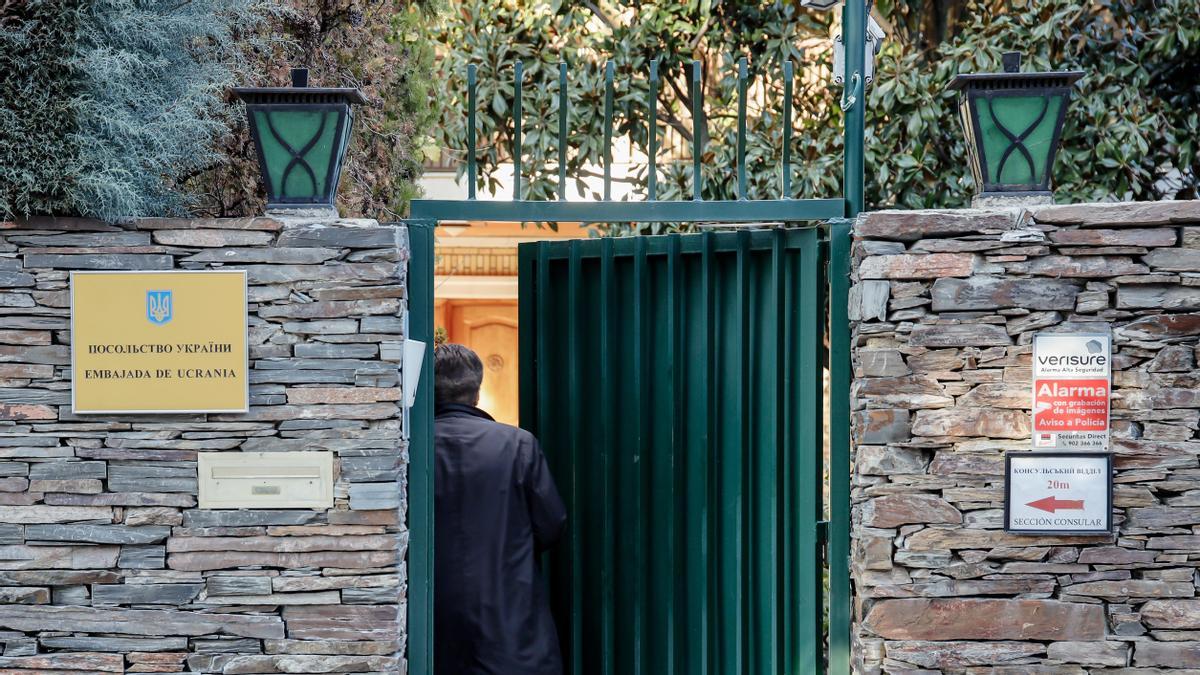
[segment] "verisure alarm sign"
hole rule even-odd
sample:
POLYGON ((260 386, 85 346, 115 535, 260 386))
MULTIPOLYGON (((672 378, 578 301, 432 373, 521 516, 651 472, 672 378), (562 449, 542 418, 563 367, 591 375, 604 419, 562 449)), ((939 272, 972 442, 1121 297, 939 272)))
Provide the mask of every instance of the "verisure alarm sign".
POLYGON ((1104 334, 1040 334, 1035 336, 1032 367, 1033 383, 1033 447, 1037 449, 1092 451, 1108 451, 1111 381, 1111 337, 1104 334))

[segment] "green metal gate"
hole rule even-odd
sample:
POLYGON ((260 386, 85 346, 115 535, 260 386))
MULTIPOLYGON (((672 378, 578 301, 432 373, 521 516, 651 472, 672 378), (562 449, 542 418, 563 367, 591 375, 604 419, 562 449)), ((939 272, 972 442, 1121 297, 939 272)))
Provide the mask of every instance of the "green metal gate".
MULTIPOLYGON (((434 270, 433 229, 438 221, 756 223, 826 222, 806 229, 755 230, 524 245, 520 250, 521 424, 540 436, 570 509, 569 540, 550 558, 551 583, 570 675, 782 675, 850 672, 849 330, 847 321, 850 222, 863 208, 864 65, 868 0, 844 3, 843 180, 840 196, 795 198, 789 181, 792 158, 790 93, 785 94, 780 193, 778 199, 746 199, 746 68, 739 63, 737 161, 738 200, 703 200, 703 89, 693 98, 692 201, 659 201, 655 189, 657 157, 656 70, 651 62, 645 116, 649 141, 647 201, 610 201, 611 154, 605 153, 603 201, 568 201, 565 167, 570 143, 566 64, 560 67, 558 194, 555 201, 522 200, 522 67, 514 63, 511 150, 515 182, 512 201, 477 201, 475 66, 469 67, 466 200, 414 200, 407 225, 412 248, 408 284, 410 315, 408 335, 429 345, 409 426, 408 671, 418 675, 433 673, 433 428, 432 367, 434 270), (829 370, 829 464, 822 464, 822 366, 829 370), (828 473, 828 521, 823 521, 822 479, 828 473), (828 575, 828 604, 821 590, 828 575)), ((604 138, 612 139, 613 69, 606 69, 604 138)), ((699 82, 700 64, 692 63, 693 82, 699 82)), ((784 83, 791 81, 791 65, 784 63, 784 83)))
POLYGON ((525 244, 520 247, 521 425, 539 436, 569 511, 568 538, 551 554, 548 577, 570 674, 738 675, 815 673, 823 668, 823 383, 826 286, 819 230, 810 228, 525 244))

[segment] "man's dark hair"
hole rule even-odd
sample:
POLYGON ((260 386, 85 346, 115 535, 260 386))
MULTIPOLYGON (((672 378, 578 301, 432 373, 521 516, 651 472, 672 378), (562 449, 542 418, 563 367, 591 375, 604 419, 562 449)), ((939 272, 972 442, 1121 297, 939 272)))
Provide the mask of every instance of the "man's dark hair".
POLYGON ((483 374, 483 365, 477 354, 463 344, 447 343, 437 347, 434 352, 435 403, 456 403, 470 405, 477 405, 483 374))

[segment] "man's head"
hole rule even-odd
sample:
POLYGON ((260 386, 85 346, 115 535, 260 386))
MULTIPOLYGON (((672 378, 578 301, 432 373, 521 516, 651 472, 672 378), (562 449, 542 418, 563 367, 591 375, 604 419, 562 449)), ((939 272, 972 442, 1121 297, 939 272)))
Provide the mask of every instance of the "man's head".
POLYGON ((460 344, 448 343, 436 347, 434 354, 435 403, 456 403, 468 405, 477 405, 483 376, 483 365, 478 356, 470 349, 460 344))

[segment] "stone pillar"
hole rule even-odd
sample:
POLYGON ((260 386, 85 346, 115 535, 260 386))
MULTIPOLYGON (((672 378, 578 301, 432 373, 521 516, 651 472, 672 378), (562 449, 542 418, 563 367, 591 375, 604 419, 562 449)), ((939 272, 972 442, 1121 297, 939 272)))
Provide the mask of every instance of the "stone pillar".
POLYGON ((407 449, 402 421, 398 372, 405 308, 406 232, 371 221, 326 219, 293 222, 263 217, 209 220, 144 219, 119 227, 74 218, 3 224, 0 234, 0 604, 0 670, 7 672, 175 672, 234 673, 403 672, 406 532, 404 522, 407 449), (251 410, 248 414, 77 416, 70 410, 69 270, 153 270, 243 268, 248 271, 251 410), (335 454, 335 508, 328 510, 198 510, 196 452, 287 451, 329 450, 335 454))
POLYGON ((859 217, 854 241, 853 342, 853 574, 855 585, 855 660, 857 672, 1077 673, 1132 667, 1146 673, 1200 667, 1200 554, 1200 376, 1195 368, 1200 334, 1200 201, 950 211, 876 212, 859 217), (1112 332, 1114 342, 1112 448, 1115 454, 1114 537, 1015 536, 1003 532, 1003 452, 1030 449, 1031 339, 1037 331, 1112 332))

